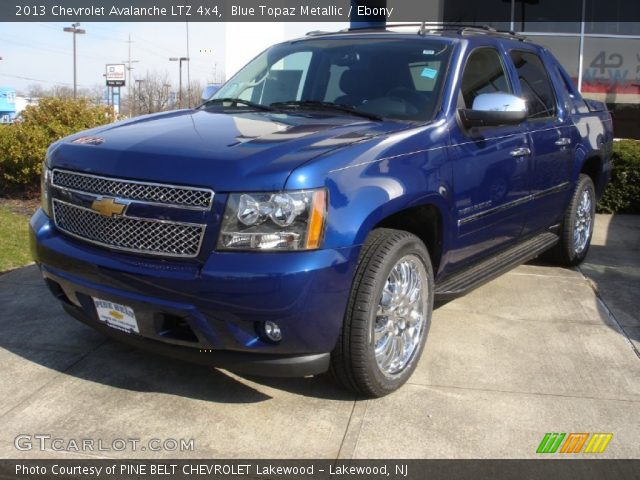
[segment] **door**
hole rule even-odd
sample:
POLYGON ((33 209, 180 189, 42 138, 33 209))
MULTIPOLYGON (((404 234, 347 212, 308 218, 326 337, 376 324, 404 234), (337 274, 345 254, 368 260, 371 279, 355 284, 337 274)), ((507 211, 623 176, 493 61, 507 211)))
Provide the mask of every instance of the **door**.
POLYGON ((565 208, 573 165, 573 149, 572 145, 575 140, 573 124, 566 109, 561 104, 542 60, 535 51, 523 50, 510 50, 509 55, 517 73, 519 85, 515 85, 519 94, 527 103, 527 128, 532 152, 531 193, 525 230, 525 234, 532 234, 558 223, 565 208))
MULTIPOLYGON (((521 233, 524 221, 524 204, 529 194, 529 173, 528 138, 522 126, 507 126, 475 128, 467 130, 458 122, 451 128, 451 145, 449 151, 453 172, 454 206, 457 223, 457 237, 449 258, 453 269, 487 255, 516 240, 521 233)), ((504 59, 497 49, 490 47, 480 47, 469 53, 460 83, 458 108, 471 108, 475 97, 483 93, 499 92, 513 93, 514 89, 506 72, 504 59)))

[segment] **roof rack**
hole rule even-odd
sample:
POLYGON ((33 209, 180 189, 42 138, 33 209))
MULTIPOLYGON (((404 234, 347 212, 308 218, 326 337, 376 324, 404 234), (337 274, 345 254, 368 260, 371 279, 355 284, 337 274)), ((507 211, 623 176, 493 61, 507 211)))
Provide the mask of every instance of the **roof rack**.
POLYGON ((390 28, 405 27, 419 27, 418 35, 425 35, 430 32, 453 31, 461 35, 468 34, 478 34, 489 35, 513 39, 521 41, 525 41, 526 37, 515 32, 503 30, 498 30, 487 25, 455 24, 457 23, 440 23, 414 22, 412 23, 384 24, 359 27, 353 27, 335 32, 327 32, 315 31, 307 33, 308 36, 339 34, 354 32, 375 31, 386 31, 390 28))

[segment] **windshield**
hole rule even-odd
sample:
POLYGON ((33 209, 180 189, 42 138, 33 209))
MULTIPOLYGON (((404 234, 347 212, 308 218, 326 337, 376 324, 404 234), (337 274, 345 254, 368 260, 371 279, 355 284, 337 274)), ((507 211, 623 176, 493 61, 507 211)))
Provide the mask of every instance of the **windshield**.
POLYGON ((406 38, 378 38, 360 39, 328 38, 300 41, 276 45, 255 58, 226 83, 211 99, 240 99, 257 105, 277 107, 278 110, 298 108, 321 109, 325 110, 333 104, 349 107, 340 110, 336 108, 334 114, 349 114, 349 110, 371 114, 373 118, 378 117, 415 121, 430 121, 435 114, 452 46, 442 39, 406 38))

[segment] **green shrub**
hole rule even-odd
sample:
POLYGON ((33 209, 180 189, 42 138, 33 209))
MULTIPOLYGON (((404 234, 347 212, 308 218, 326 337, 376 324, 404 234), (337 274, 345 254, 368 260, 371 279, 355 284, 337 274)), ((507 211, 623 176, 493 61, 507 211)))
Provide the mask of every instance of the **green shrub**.
POLYGON ((615 213, 640 214, 640 141, 630 140, 622 140, 614 142, 612 159, 613 163, 610 181, 598 205, 598 213, 615 213))
POLYGON ((109 123, 114 120, 112 110, 108 107, 94 105, 84 99, 76 100, 51 97, 41 99, 38 105, 29 106, 22 112, 21 119, 18 123, 0 128, 0 194, 10 192, 32 190, 37 188, 43 160, 48 146, 55 141, 79 131, 109 123))
POLYGON ((0 182, 3 186, 3 190, 10 191, 15 190, 20 186, 26 189, 37 184, 38 179, 48 143, 48 138, 41 129, 27 127, 17 124, 4 129, 0 136, 0 156, 1 160, 0 169, 2 176, 0 182))

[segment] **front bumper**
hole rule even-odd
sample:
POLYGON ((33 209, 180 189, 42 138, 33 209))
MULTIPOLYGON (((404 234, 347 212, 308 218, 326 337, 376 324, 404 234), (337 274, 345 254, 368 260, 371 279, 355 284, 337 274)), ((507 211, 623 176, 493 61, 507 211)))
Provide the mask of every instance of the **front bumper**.
POLYGON ((194 362, 217 366, 242 373, 277 376, 299 376, 320 373, 325 370, 341 329, 359 248, 278 253, 243 253, 213 252, 205 263, 163 260, 109 251, 71 238, 57 231, 48 217, 40 209, 31 220, 31 248, 48 286, 70 314, 93 327, 128 343, 194 362), (127 305, 134 310, 141 334, 128 334, 108 327, 98 319, 92 297, 127 305), (275 321, 282 329, 282 341, 274 344, 259 334, 265 321, 275 321))

